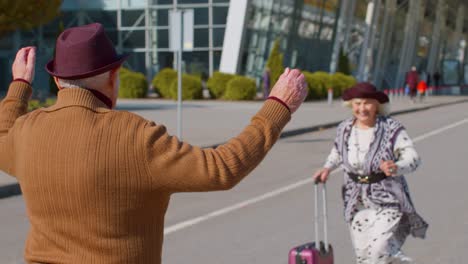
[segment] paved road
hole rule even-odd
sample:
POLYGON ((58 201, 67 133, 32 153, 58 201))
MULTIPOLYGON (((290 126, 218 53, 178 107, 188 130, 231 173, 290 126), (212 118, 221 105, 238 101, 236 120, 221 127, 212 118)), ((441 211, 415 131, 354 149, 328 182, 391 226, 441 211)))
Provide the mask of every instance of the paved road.
MULTIPOLYGON (((166 232, 163 258, 165 263, 173 264, 186 263, 221 263, 225 264, 252 263, 287 263, 286 257, 290 247, 313 239, 313 196, 310 174, 323 163, 330 149, 335 131, 330 129, 318 132, 305 134, 280 140, 266 159, 251 175, 234 189, 227 192, 178 194, 173 197, 166 220, 166 232)), ((466 176, 468 151, 466 138, 468 134, 468 103, 465 103, 397 116, 403 122, 416 143, 417 149, 424 161, 419 171, 407 176, 416 207, 431 225, 426 240, 409 239, 403 249, 420 263, 433 264, 463 264, 463 252, 468 246, 468 196, 465 190, 468 183, 466 176)), ((21 196, 0 200, 0 263, 21 263, 22 248, 28 225, 21 196)), ((339 192, 342 176, 338 171, 332 177, 328 185, 329 193, 329 235, 336 252, 336 264, 353 264, 353 256, 347 230, 342 218, 342 204, 339 192)))

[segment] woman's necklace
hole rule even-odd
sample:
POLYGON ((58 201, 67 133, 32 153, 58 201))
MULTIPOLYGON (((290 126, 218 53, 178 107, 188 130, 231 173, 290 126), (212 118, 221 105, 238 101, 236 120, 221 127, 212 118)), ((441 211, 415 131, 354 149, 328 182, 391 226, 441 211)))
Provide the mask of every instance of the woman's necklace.
POLYGON ((360 154, 359 154, 361 151, 359 142, 358 130, 357 126, 355 126, 354 129, 355 142, 356 156, 356 169, 358 170, 362 170, 362 163, 360 161, 360 154))
MULTIPOLYGON (((359 128, 356 126, 354 126, 354 131, 355 143, 354 143, 356 151, 356 162, 355 167, 359 170, 363 171, 363 165, 365 161, 365 155, 367 154, 368 150, 369 149, 361 149, 361 146, 359 142, 359 137, 358 132, 359 128), (359 153, 363 153, 362 162, 361 159, 361 154, 359 153)), ((370 142, 372 142, 373 134, 371 139, 370 142)))

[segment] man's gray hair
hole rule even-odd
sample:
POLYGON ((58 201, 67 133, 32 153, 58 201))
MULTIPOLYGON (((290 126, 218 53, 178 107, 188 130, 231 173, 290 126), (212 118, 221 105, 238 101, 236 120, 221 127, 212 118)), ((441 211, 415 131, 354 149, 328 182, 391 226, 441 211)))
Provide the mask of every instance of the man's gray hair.
POLYGON ((86 78, 80 79, 71 80, 69 79, 64 79, 58 78, 58 82, 60 87, 63 88, 90 88, 101 87, 105 86, 106 82, 107 82, 109 77, 110 71, 101 74, 86 78))

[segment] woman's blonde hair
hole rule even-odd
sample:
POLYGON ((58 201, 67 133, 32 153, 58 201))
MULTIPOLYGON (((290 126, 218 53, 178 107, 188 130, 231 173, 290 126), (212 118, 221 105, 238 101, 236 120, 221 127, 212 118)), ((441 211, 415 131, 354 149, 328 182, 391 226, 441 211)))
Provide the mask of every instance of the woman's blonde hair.
MULTIPOLYGON (((377 114, 384 116, 386 116, 390 114, 390 108, 389 103, 383 103, 385 104, 379 103, 378 108, 377 114)), ((359 98, 353 98, 353 99, 346 101, 343 102, 343 106, 350 108, 352 108, 352 105, 353 101, 358 100, 362 100, 359 98)))

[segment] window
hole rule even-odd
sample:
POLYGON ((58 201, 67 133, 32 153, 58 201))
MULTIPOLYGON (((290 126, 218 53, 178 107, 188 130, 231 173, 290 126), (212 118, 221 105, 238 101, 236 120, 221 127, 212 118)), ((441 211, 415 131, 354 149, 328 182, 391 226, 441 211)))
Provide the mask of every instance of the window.
POLYGON ((172 68, 173 66, 173 52, 158 52, 158 61, 160 69, 161 70, 164 68, 172 68))
MULTIPOLYGON (((222 53, 221 51, 214 51, 213 54, 213 67, 214 71, 218 71, 220 66, 220 64, 222 53)), ((468 67, 467 68, 468 70, 468 67)))
MULTIPOLYGON (((7 72, 9 72, 4 70, 3 74, 0 74, 0 96, 2 96, 6 94, 6 91, 8 87, 9 78, 10 74, 7 74, 7 72)), ((3 69, 7 69, 11 67, 9 64, 8 58, 0 58, 0 68, 3 69)))
POLYGON ((164 4, 166 5, 173 4, 173 0, 152 0, 152 3, 155 4, 162 4, 160 5, 164 4))
POLYGON ((157 33, 157 44, 158 48, 169 48, 169 30, 158 30, 157 33))
POLYGON ((224 38, 225 28, 214 28, 213 31, 213 46, 216 47, 222 47, 223 45, 224 38))
POLYGON ((226 24, 226 21, 228 13, 228 7, 213 7, 213 24, 217 25, 218 24, 222 24, 222 25, 226 24))
POLYGON ((169 22, 169 16, 168 9, 161 9, 157 11, 157 25, 160 26, 168 26, 169 22))
POLYGON ((208 47, 209 45, 208 40, 209 38, 208 29, 194 29, 194 47, 208 47))
POLYGON ((98 22, 102 24, 107 28, 109 27, 113 28, 117 27, 117 13, 112 11, 102 11, 88 10, 90 11, 86 11, 86 15, 94 22, 98 22))
POLYGON ((124 65, 125 66, 131 69, 131 70, 139 72, 144 73, 146 72, 145 59, 145 53, 143 52, 133 52, 131 56, 129 56, 124 65))
POLYGON ((123 47, 126 48, 141 48, 145 47, 145 31, 143 30, 135 30, 131 32, 129 31, 122 31, 122 37, 124 38, 129 34, 127 38, 123 41, 123 47))
MULTIPOLYGON (((126 27, 130 27, 134 25, 136 21, 141 17, 145 13, 139 10, 122 10, 122 26, 126 27)), ((135 26, 144 26, 145 24, 145 20, 144 18, 140 20, 140 22, 135 26)))
POLYGON ((208 72, 208 68, 209 66, 208 57, 209 59, 208 51, 194 51, 192 52, 184 52, 183 55, 183 59, 185 63, 186 67, 186 71, 191 74, 200 75, 205 74, 205 76, 208 72))
POLYGON ((115 46, 118 45, 118 31, 116 29, 110 30, 112 29, 104 29, 106 30, 106 34, 115 46))
POLYGON ((194 24, 197 25, 208 25, 209 23, 209 21, 208 8, 194 8, 194 24))
POLYGON ((204 3, 208 3, 208 0, 178 0, 178 4, 193 4, 204 3))

